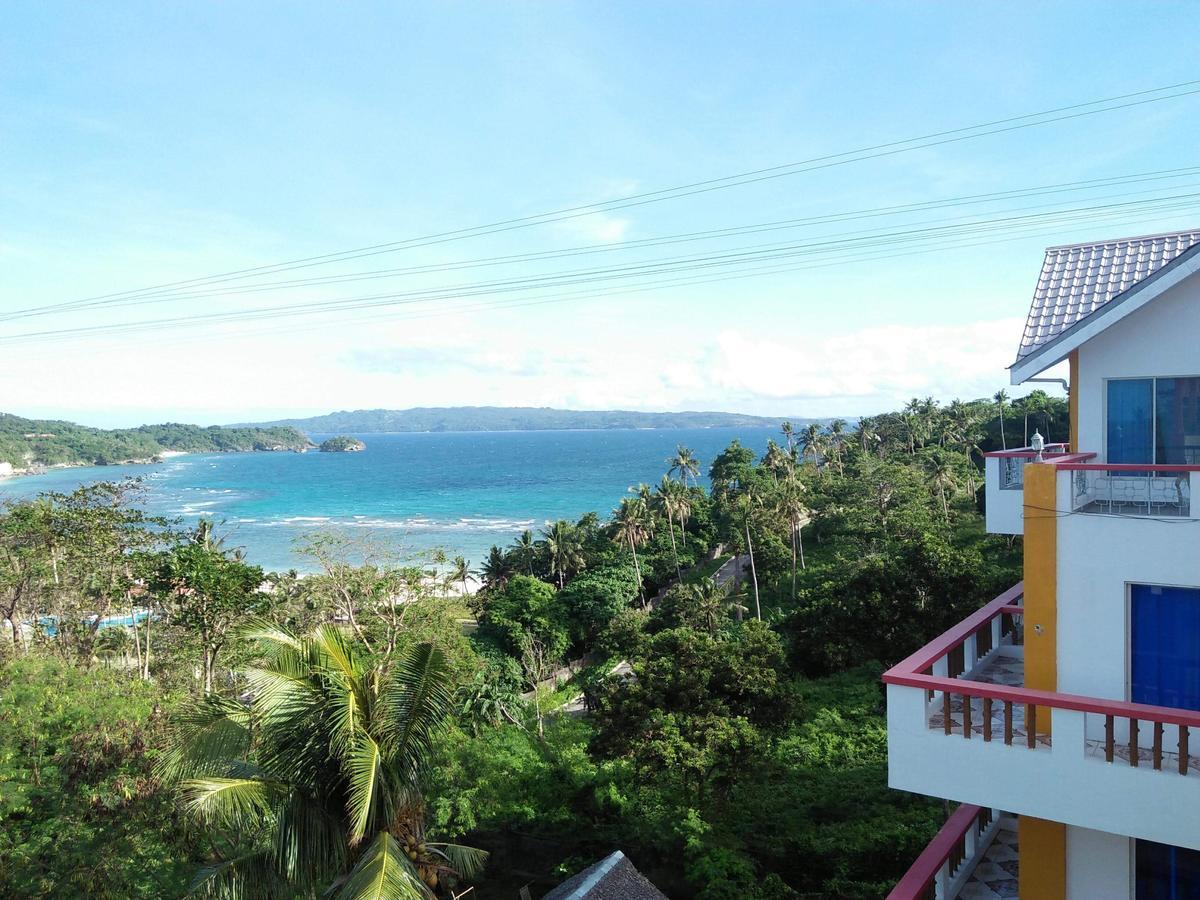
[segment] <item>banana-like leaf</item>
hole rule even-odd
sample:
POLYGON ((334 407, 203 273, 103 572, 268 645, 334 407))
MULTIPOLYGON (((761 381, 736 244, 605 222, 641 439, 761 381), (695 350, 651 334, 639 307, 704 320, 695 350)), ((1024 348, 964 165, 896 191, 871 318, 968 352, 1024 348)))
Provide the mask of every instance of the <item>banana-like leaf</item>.
POLYGON ((427 900, 433 895, 420 878, 415 868, 389 832, 380 833, 371 843, 336 894, 338 900, 427 900))

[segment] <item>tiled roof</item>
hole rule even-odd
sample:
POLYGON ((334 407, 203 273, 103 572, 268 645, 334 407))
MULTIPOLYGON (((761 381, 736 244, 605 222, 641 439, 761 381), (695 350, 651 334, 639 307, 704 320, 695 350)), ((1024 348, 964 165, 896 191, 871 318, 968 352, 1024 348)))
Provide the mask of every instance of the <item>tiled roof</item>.
POLYGON ((1161 269, 1200 242, 1200 230, 1188 231, 1048 248, 1028 316, 1017 357, 1019 361, 1093 312, 1161 269))
POLYGON ((639 872, 622 852, 618 850, 559 885, 544 896, 543 900, 631 900, 668 900, 648 879, 639 872))

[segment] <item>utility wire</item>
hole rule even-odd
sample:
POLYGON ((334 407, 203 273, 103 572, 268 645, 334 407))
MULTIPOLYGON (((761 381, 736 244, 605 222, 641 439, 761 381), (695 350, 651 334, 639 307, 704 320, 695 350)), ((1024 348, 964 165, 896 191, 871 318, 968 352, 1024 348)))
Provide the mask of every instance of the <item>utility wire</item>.
MULTIPOLYGON (((288 288, 321 286, 418 274, 425 274, 631 250, 827 224, 1002 201, 1188 177, 1200 174, 1200 166, 1048 185, 893 206, 677 234, 598 245, 593 245, 380 270, 373 270, 222 288, 152 292, 134 297, 80 304, 71 310, 136 306, 181 300, 271 292, 288 288)), ((0 314, 0 322, 55 314, 58 310, 35 307, 0 314)), ((1088 199, 1096 200, 1145 195, 1163 187, 1141 191, 1100 195, 1088 199)), ((1010 208, 1007 212, 1053 207, 1070 201, 1064 198, 1049 203, 1010 208)), ((880 227, 842 234, 870 233, 887 227, 880 227)), ((940 220, 955 221, 982 213, 940 220)))
POLYGON ((126 298, 161 289, 239 280, 255 275, 308 267, 523 228, 660 202, 862 161, 1110 112, 1200 93, 1200 80, 1192 80, 992 121, 864 147, 647 192, 520 217, 401 240, 237 270, 55 304, 42 309, 67 310, 99 300, 126 298))
POLYGON ((648 277, 714 268, 746 266, 800 256, 831 255, 883 249, 926 241, 991 233, 1044 227, 1049 223, 1091 221, 1123 213, 1194 208, 1200 193, 1168 198, 1156 198, 1154 207, 1145 201, 998 219, 955 226, 914 229, 850 241, 827 241, 777 246, 772 249, 686 257, 637 265, 585 270, 504 281, 485 282, 426 291, 380 294, 311 303, 133 322, 26 333, 1 337, 0 343, 14 343, 72 335, 119 333, 159 327, 270 319, 440 301, 456 301, 478 296, 537 290, 553 290, 574 285, 648 277))

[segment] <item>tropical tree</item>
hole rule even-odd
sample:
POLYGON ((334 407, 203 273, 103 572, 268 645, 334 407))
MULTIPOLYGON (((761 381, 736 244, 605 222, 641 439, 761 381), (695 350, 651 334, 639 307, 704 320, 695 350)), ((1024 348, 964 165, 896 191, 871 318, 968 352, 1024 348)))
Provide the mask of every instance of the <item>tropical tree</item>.
POLYGON ((512 559, 499 547, 493 545, 490 549, 487 557, 479 570, 485 586, 489 587, 502 586, 513 573, 512 559))
POLYGON ((810 423, 803 431, 800 438, 800 449, 803 457, 810 459, 819 469, 823 457, 826 451, 825 443, 825 437, 822 432, 821 427, 818 423, 810 423))
POLYGON ((576 527, 566 520, 558 520, 541 532, 553 572, 556 576, 560 590, 564 586, 567 577, 585 566, 582 541, 576 527))
POLYGON ((453 560, 450 575, 453 580, 461 584, 463 597, 467 595, 469 591, 468 586, 468 580, 471 574, 470 566, 470 562, 462 556, 455 556, 453 560))
POLYGON ((793 600, 796 596, 797 586, 797 560, 801 569, 805 569, 804 555, 801 531, 803 527, 811 521, 811 512, 803 499, 803 485, 794 480, 786 484, 779 497, 779 512, 789 522, 792 557, 791 579, 793 600))
POLYGON ((793 424, 789 421, 784 421, 781 426, 781 433, 785 440, 789 456, 795 457, 795 432, 793 424))
POLYGON ((761 608, 756 564, 751 533, 751 521, 758 504, 758 497, 754 491, 747 489, 737 496, 735 504, 738 519, 744 534, 747 552, 750 560, 755 605, 756 619, 761 620, 761 608))
POLYGON ((632 554, 640 593, 644 606, 645 600, 637 548, 645 543, 649 538, 649 512, 644 501, 639 497, 627 497, 622 499, 619 506, 614 512, 612 521, 614 529, 613 538, 618 543, 628 546, 632 554))
POLYGON ((688 477, 692 478, 694 483, 698 478, 700 471, 700 465, 692 450, 682 445, 678 445, 674 456, 667 459, 670 466, 668 474, 678 474, 679 480, 686 485, 688 477))
POLYGON ((250 705, 214 695, 183 713, 176 726, 172 745, 159 764, 159 776, 176 787, 186 815, 210 831, 212 858, 198 873, 193 888, 214 897, 237 898, 323 896, 349 900, 428 900, 441 883, 479 874, 487 854, 470 848, 426 839, 424 791, 433 753, 454 702, 446 657, 430 643, 415 644, 384 659, 373 659, 339 629, 325 625, 304 636, 266 624, 252 633, 264 652, 263 664, 244 672, 253 698, 250 705))
POLYGON ((526 528, 514 542, 510 553, 515 565, 525 570, 525 574, 534 575, 533 567, 538 555, 538 548, 532 531, 526 528))
POLYGON ((949 523, 948 498, 948 492, 953 492, 957 485, 955 468, 950 457, 945 453, 935 448, 926 461, 927 478, 929 483, 937 492, 940 499, 945 521, 949 523))
POLYGON ((212 521, 201 520, 191 539, 163 555, 151 577, 152 588, 162 596, 170 611, 171 622, 197 638, 201 648, 203 688, 206 694, 212 691, 218 655, 236 628, 264 610, 266 598, 258 589, 265 579, 261 568, 246 564, 235 552, 227 551, 214 535, 212 521))
POLYGON ((1004 413, 1005 405, 1008 400, 1008 395, 1006 391, 1001 389, 993 396, 999 417, 999 422, 1001 442, 1003 451, 1007 449, 1006 442, 1004 418, 1004 413))
POLYGON ((668 521, 673 560, 677 578, 681 578, 681 573, 674 533, 674 524, 675 518, 679 511, 679 503, 678 498, 681 490, 679 485, 671 480, 668 476, 664 476, 655 494, 655 503, 667 518, 668 521))

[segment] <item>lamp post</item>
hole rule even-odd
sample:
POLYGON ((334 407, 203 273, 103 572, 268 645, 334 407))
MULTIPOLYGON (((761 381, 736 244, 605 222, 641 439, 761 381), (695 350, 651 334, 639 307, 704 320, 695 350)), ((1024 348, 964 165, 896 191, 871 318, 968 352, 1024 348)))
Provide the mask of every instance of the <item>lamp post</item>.
POLYGON ((1043 462, 1043 452, 1045 445, 1045 440, 1035 428, 1035 432, 1031 439, 1031 447, 1035 452, 1035 462, 1043 462))

